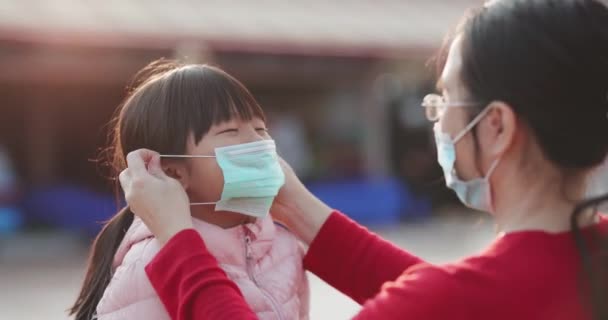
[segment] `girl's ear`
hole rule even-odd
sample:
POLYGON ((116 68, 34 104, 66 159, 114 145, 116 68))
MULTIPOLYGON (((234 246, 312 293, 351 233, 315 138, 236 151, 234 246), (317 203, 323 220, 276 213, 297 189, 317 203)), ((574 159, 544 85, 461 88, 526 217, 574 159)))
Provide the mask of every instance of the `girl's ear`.
POLYGON ((185 161, 167 161, 162 164, 162 168, 166 175, 179 181, 183 188, 187 190, 189 183, 189 177, 188 172, 185 161))

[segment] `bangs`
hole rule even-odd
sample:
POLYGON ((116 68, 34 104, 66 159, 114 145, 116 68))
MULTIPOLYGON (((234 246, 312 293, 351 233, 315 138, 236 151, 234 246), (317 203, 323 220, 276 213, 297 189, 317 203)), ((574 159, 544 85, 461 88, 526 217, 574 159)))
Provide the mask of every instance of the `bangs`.
POLYGON ((188 138, 193 134, 196 144, 207 134, 212 126, 235 119, 248 121, 257 118, 266 121, 264 112, 249 91, 237 80, 220 69, 204 65, 193 65, 181 66, 163 61, 159 61, 151 64, 140 72, 144 78, 125 101, 120 111, 114 136, 116 147, 114 159, 124 159, 127 153, 136 149, 145 148, 168 154, 182 154, 186 152, 188 138))
POLYGON ((192 65, 176 70, 174 92, 180 92, 179 97, 175 96, 172 100, 177 104, 173 108, 180 108, 187 131, 194 134, 195 142, 199 142, 212 126, 235 119, 248 121, 257 118, 266 121, 264 112, 253 96, 243 84, 225 72, 217 68, 203 65, 192 65))

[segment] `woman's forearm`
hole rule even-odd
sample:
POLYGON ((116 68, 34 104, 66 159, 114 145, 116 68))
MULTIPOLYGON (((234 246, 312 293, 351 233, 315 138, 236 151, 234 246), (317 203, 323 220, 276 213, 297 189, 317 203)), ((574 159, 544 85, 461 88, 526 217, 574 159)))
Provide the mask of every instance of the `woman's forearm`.
POLYGON ((305 268, 315 274, 333 287, 360 303, 375 296, 380 290, 383 284, 388 281, 393 281, 407 269, 424 261, 412 254, 396 246, 392 243, 371 232, 339 212, 333 212, 316 236, 309 249, 304 261, 305 268))

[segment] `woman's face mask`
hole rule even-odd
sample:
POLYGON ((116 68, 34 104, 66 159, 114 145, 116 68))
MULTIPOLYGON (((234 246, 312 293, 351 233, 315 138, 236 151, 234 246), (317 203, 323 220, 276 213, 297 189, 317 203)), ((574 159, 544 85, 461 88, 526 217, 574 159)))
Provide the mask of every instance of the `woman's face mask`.
MULTIPOLYGON (((466 134, 470 132, 488 113, 491 107, 487 107, 461 130, 460 122, 446 120, 456 120, 455 113, 449 112, 455 108, 479 107, 485 105, 479 101, 466 101, 465 97, 470 96, 459 77, 462 64, 461 51, 461 37, 457 37, 452 43, 440 81, 444 94, 450 97, 452 101, 448 102, 440 95, 431 94, 426 97, 423 102, 428 120, 436 122, 434 130, 437 149, 438 161, 443 170, 447 187, 455 191, 462 203, 471 208, 487 212, 493 212, 493 206, 489 180, 500 160, 493 161, 485 177, 463 181, 456 172, 456 146, 466 134), (453 135, 443 131, 440 123, 450 132, 459 132, 453 135), (448 126, 451 124, 458 124, 458 126, 448 126)), ((475 157, 461 157, 459 168, 471 168, 465 161, 474 161, 475 157)), ((472 176, 471 172, 461 172, 461 177, 472 176)))
POLYGON ((481 121, 490 109, 487 107, 459 133, 452 139, 449 134, 442 132, 439 122, 435 123, 434 130, 437 148, 438 162, 443 170, 447 187, 454 190, 461 202, 468 207, 485 212, 493 212, 493 207, 489 179, 499 163, 499 158, 494 161, 485 177, 464 181, 459 178, 455 170, 456 156, 456 144, 481 121))

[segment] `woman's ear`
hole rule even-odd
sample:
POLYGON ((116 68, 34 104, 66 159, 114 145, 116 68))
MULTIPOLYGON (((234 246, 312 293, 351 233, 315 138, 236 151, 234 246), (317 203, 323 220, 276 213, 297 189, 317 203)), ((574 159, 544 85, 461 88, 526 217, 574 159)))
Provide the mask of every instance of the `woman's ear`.
POLYGON ((187 190, 189 183, 189 177, 188 172, 185 161, 172 161, 170 160, 162 163, 162 168, 166 175, 179 181, 183 188, 187 190))
POLYGON ((518 125, 517 118, 512 108, 506 103, 499 101, 493 101, 488 107, 490 108, 485 120, 481 122, 483 133, 481 136, 483 145, 483 150, 486 151, 486 156, 494 159, 502 157, 512 146, 515 140, 518 125))

